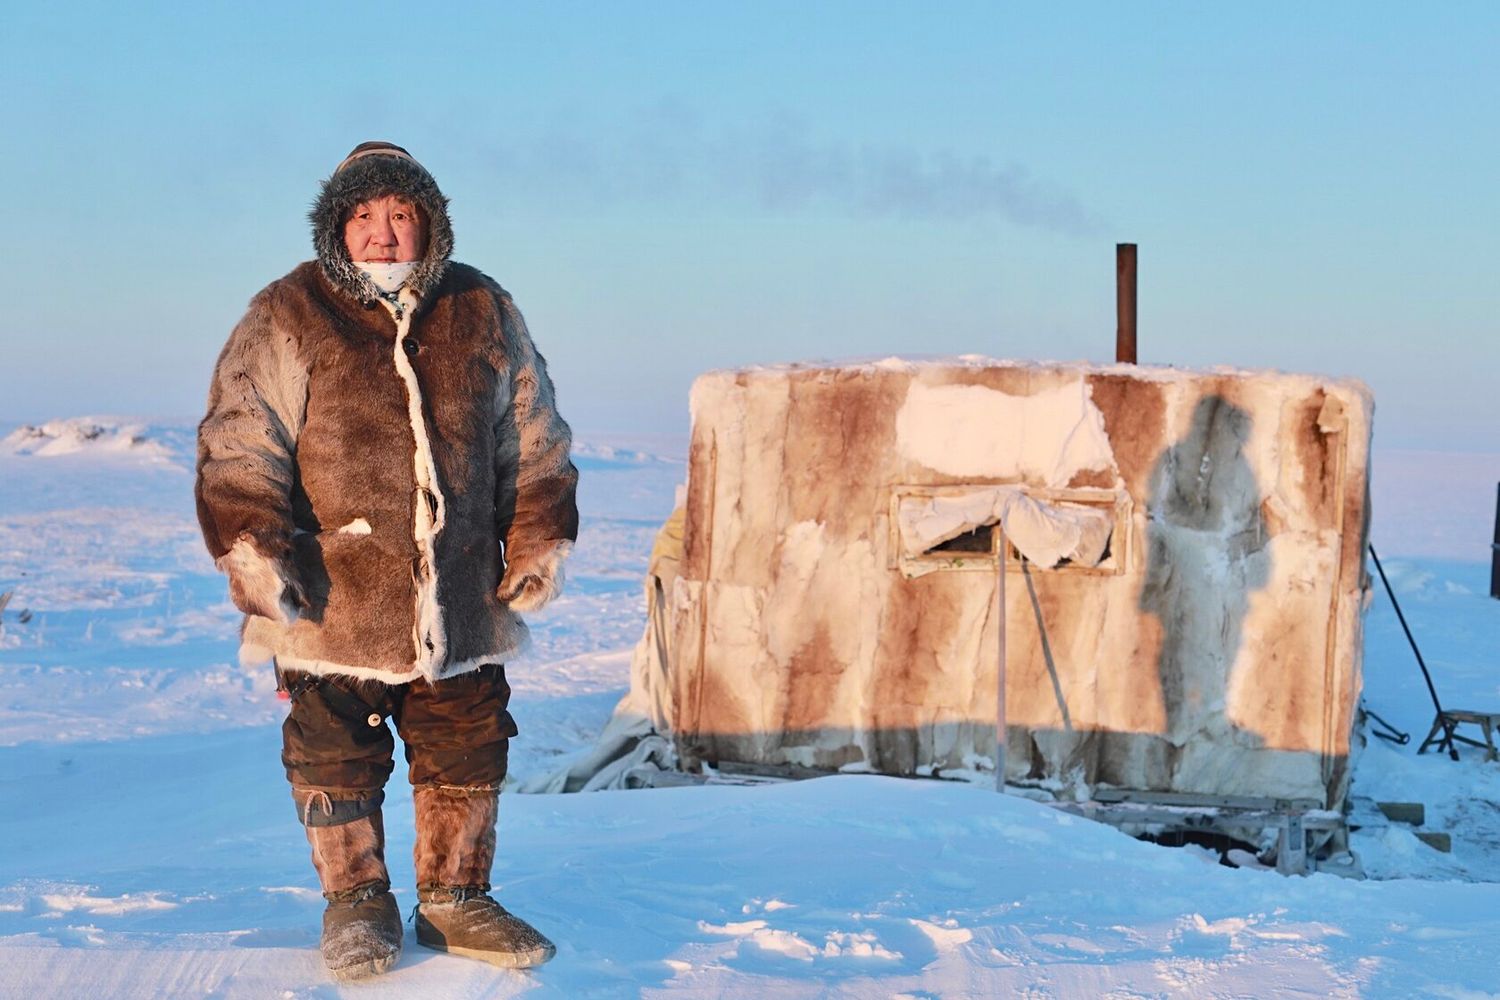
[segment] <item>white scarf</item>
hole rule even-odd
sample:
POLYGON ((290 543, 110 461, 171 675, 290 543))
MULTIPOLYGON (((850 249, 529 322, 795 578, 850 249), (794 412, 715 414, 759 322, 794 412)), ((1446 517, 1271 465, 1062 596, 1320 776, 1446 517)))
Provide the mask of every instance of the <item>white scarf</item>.
POLYGON ((384 293, 392 295, 400 290, 420 262, 411 261, 409 262, 354 262, 355 266, 368 276, 374 285, 384 293))

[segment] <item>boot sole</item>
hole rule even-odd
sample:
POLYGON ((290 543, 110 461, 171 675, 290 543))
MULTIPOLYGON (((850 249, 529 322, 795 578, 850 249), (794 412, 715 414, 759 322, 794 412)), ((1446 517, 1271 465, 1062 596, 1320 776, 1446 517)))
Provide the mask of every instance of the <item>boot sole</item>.
POLYGON ((556 952, 555 947, 535 949, 527 952, 496 952, 424 941, 419 938, 418 944, 426 948, 458 956, 472 958, 503 968, 528 968, 541 965, 552 959, 556 952))
POLYGON ((385 973, 395 966, 400 956, 400 951, 389 956, 358 963, 340 968, 330 968, 330 972, 335 979, 341 982, 348 982, 368 978, 385 973))

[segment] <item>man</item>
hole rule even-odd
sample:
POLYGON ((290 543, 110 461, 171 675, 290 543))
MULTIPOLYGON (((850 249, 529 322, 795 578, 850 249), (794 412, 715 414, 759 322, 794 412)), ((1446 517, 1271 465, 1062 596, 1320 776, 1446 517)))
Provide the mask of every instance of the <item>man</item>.
POLYGON ((274 660, 292 703, 283 730, 283 761, 326 900, 321 951, 334 976, 347 980, 386 971, 399 957, 402 929, 384 861, 383 786, 393 767, 389 718, 403 739, 414 793, 417 943, 515 968, 539 964, 555 954, 551 942, 488 896, 499 789, 505 776, 508 738, 516 735, 502 663, 521 649, 528 633, 517 612, 539 608, 560 590, 563 560, 577 534, 576 470, 570 460, 570 431, 556 411, 548 373, 510 296, 479 270, 448 260, 454 243, 446 201, 429 173, 398 145, 371 141, 356 147, 325 182, 310 214, 316 256, 257 294, 219 356, 198 438, 197 504, 202 533, 244 619, 242 657, 274 660))

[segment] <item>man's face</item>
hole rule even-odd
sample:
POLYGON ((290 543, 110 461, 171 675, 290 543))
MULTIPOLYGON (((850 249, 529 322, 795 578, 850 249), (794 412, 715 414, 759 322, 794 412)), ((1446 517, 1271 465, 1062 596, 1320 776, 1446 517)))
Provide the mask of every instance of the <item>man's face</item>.
POLYGON ((425 251, 425 227, 420 214, 413 204, 395 195, 386 196, 357 204, 345 226, 344 237, 351 259, 356 262, 407 262, 419 260, 425 251))

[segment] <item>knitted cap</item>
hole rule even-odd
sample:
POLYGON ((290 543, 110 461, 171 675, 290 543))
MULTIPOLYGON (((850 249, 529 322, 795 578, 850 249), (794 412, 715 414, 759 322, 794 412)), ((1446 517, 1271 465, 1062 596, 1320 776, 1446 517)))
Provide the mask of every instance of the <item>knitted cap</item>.
POLYGON ((388 155, 400 157, 415 163, 415 159, 404 148, 385 141, 367 141, 359 144, 335 169, 333 173, 338 174, 356 160, 371 155, 388 155))

